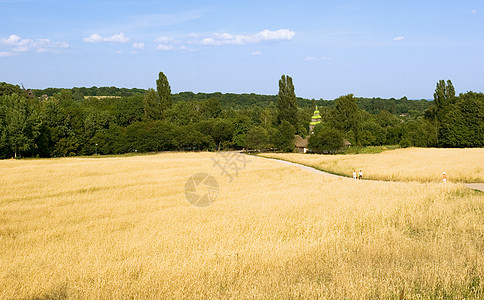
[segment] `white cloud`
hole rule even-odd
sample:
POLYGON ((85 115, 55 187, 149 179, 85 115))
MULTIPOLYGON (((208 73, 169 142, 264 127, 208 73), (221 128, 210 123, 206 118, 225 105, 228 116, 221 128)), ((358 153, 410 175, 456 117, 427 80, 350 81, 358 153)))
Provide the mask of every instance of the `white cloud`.
POLYGON ((4 38, 0 39, 0 44, 3 45, 12 46, 16 46, 16 47, 28 44, 32 42, 32 40, 26 39, 21 39, 19 36, 15 35, 11 35, 7 38, 4 38))
POLYGON ((0 57, 4 57, 15 56, 18 54, 12 52, 0 51, 0 57))
POLYGON ((206 45, 213 45, 217 44, 216 40, 213 38, 204 38, 203 40, 202 38, 201 44, 206 45))
POLYGON ((98 34, 95 33, 83 39, 85 43, 97 43, 104 42, 121 43, 125 43, 129 42, 130 39, 123 33, 115 34, 109 37, 104 37, 98 34))
POLYGON ((163 37, 158 37, 155 41, 159 43, 177 43, 180 41, 176 41, 173 37, 161 36, 163 37))
POLYGON ((397 36, 392 39, 395 41, 400 41, 405 39, 405 37, 403 36, 397 36))
POLYGON ((143 43, 133 43, 132 46, 134 49, 145 49, 145 44, 143 43))
POLYGON ((332 60, 332 58, 331 57, 323 56, 319 57, 309 56, 305 58, 304 57, 304 61, 309 61, 307 62, 314 61, 312 62, 319 61, 325 61, 332 60))
POLYGON ((104 38, 102 39, 107 42, 121 43, 125 43, 129 42, 130 39, 123 34, 125 33, 120 33, 118 34, 114 34, 113 36, 104 38))
POLYGON ((160 44, 157 47, 158 50, 166 51, 175 50, 189 51, 193 51, 193 49, 187 48, 187 47, 183 45, 183 42, 172 37, 162 36, 163 37, 159 37, 154 41, 160 44))
MULTIPOLYGON (((285 29, 280 29, 275 31, 265 30, 259 32, 251 35, 234 35, 226 32, 222 33, 216 33, 208 36, 195 33, 190 33, 186 39, 178 39, 167 36, 162 36, 155 39, 155 42, 158 43, 157 50, 178 50, 195 51, 192 49, 187 47, 183 44, 200 45, 213 45, 217 46, 224 45, 241 45, 256 44, 262 42, 269 41, 292 40, 296 34, 292 31, 285 29)), ((260 55, 261 51, 252 52, 253 55, 260 55)))
POLYGON ((91 34, 90 36, 83 39, 85 41, 83 42, 91 43, 95 43, 102 42, 103 40, 102 36, 101 36, 97 34, 91 34))
POLYGON ((295 37, 295 33, 296 32, 285 29, 280 29, 276 31, 265 30, 257 34, 255 37, 257 39, 266 40, 264 41, 271 40, 291 40, 295 37))
POLYGON ((169 50, 173 50, 176 48, 172 45, 159 44, 157 47, 158 50, 168 51, 169 50))
POLYGON ((7 38, 0 38, 0 45, 11 47, 11 51, 16 52, 26 52, 32 49, 36 49, 37 52, 51 52, 55 49, 62 48, 68 48, 69 44, 65 42, 54 42, 50 40, 45 38, 32 40, 33 39, 23 39, 16 35, 11 35, 7 38))
POLYGON ((471 12, 472 14, 476 14, 477 12, 476 8, 475 10, 474 8, 471 12))
POLYGON ((195 50, 182 45, 183 46, 178 47, 178 50, 191 51, 195 51, 195 50))
POLYGON ((210 37, 203 38, 200 42, 203 45, 213 45, 217 46, 224 45, 241 45, 254 44, 266 41, 292 40, 295 36, 295 32, 287 29, 280 29, 275 31, 267 30, 267 29, 258 33, 250 35, 233 35, 229 33, 221 33, 215 34, 210 37))

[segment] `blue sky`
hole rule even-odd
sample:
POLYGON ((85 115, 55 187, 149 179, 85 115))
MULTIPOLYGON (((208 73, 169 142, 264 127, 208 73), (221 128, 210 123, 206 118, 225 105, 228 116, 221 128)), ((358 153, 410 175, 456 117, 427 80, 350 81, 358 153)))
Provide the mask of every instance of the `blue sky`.
POLYGON ((432 98, 436 83, 440 79, 451 79, 457 92, 484 91, 484 0, 400 1, 284 1, 142 1, 86 0, 82 1, 38 0, 0 0, 0 81, 23 85, 28 88, 110 86, 147 88, 154 87, 158 72, 163 71, 167 76, 173 91, 278 94, 278 79, 283 73, 293 77, 297 95, 305 98, 328 99, 351 93, 363 97, 399 98, 405 96, 411 99, 432 98))

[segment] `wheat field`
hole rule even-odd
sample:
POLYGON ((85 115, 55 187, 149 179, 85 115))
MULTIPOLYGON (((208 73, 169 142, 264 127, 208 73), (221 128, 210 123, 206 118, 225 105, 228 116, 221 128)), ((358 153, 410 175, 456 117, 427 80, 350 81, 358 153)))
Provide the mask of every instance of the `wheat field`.
POLYGON ((260 157, 244 157, 244 165, 238 160, 238 169, 223 169, 212 160, 225 162, 218 153, 163 153, 147 156, 96 158, 70 158, 39 160, 6 160, 0 162, 0 299, 123 299, 170 298, 207 299, 254 298, 260 299, 323 298, 333 299, 390 298, 419 299, 452 298, 484 298, 484 198, 481 193, 467 189, 457 183, 375 182, 334 179, 260 157), (184 191, 188 179, 199 172, 205 172, 217 179, 219 191, 215 202, 205 207, 190 205, 184 191))
POLYGON ((326 171, 351 177, 353 170, 362 170, 366 179, 396 181, 442 182, 442 172, 446 172, 448 181, 459 182, 484 182, 484 148, 449 149, 425 148, 406 148, 382 152, 377 154, 333 155, 325 155, 290 153, 266 153, 261 155, 267 157, 275 158, 300 163, 326 171))

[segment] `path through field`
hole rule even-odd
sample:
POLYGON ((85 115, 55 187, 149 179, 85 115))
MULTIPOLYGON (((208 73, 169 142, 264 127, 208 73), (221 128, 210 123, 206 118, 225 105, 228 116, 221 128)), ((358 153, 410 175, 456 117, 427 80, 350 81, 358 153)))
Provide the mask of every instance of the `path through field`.
MULTIPOLYGON (((269 158, 261 156, 256 156, 258 157, 266 159, 270 159, 282 163, 295 166, 303 170, 335 178, 337 178, 345 180, 353 180, 352 178, 333 174, 319 170, 313 167, 303 165, 298 163, 290 162, 274 158, 269 158)), ((478 190, 484 192, 484 183, 464 183, 464 186, 471 189, 478 190)))
POLYGON ((483 193, 484 191, 484 183, 465 183, 464 185, 469 188, 482 191, 483 193))

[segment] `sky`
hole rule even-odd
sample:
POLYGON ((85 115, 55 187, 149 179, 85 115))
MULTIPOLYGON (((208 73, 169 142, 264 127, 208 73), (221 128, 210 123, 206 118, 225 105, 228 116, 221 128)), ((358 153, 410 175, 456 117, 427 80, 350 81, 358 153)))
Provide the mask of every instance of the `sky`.
POLYGON ((469 91, 484 92, 484 0, 449 0, 361 1, 355 0, 323 1, 251 1, 182 1, 86 0, 80 1, 42 0, 0 0, 0 82, 23 85, 27 88, 113 86, 131 88, 154 88, 160 70, 167 76, 173 93, 188 91, 196 92, 250 93, 274 95, 278 93, 278 81, 282 75, 290 75, 293 79, 297 96, 312 99, 333 99, 350 93, 360 97, 432 99, 437 81, 451 79, 458 94, 469 91))

